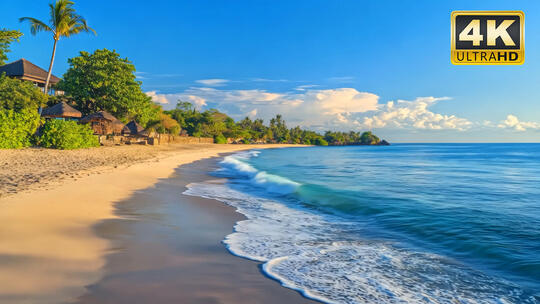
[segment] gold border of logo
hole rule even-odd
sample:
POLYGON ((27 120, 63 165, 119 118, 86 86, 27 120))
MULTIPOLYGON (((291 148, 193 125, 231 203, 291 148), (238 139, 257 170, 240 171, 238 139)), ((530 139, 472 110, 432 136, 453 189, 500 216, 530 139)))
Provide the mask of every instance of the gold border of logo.
MULTIPOLYGON (((451 14, 451 60, 452 64, 457 65, 522 65, 525 61, 524 27, 525 19, 524 12, 519 10, 512 11, 453 11, 451 14), (512 62, 458 62, 454 61, 454 53, 456 52, 455 45, 456 41, 455 38, 455 20, 457 15, 489 15, 512 16, 516 16, 516 15, 520 17, 520 50, 515 50, 522 54, 520 61, 512 62)), ((509 51, 506 49, 478 49, 477 51, 509 51)))

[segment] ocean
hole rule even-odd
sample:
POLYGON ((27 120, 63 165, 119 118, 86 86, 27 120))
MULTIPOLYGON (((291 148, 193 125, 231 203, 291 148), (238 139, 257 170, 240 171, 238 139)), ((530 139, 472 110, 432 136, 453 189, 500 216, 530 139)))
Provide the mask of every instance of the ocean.
POLYGON ((316 147, 254 150, 227 156, 219 162, 219 169, 211 173, 216 180, 190 184, 184 193, 218 200, 234 207, 248 218, 235 224, 234 230, 223 242, 234 255, 263 262, 262 271, 286 287, 297 290, 307 297, 329 303, 540 303, 540 144, 396 144, 391 146, 316 147))

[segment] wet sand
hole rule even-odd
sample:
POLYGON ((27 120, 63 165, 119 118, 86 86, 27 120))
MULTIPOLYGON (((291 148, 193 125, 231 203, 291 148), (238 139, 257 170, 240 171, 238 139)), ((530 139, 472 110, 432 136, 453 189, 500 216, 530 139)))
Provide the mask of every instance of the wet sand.
POLYGON ((205 160, 179 167, 173 176, 159 181, 155 186, 135 193, 128 199, 115 204, 117 219, 106 220, 94 227, 99 235, 111 241, 114 249, 107 257, 103 277, 100 281, 87 287, 89 292, 81 297, 76 303, 316 303, 302 297, 298 292, 283 287, 276 281, 264 276, 260 269, 259 263, 231 255, 221 242, 227 234, 231 233, 235 222, 245 218, 231 207, 217 201, 183 195, 187 183, 207 180, 212 178, 204 173, 215 165, 215 160, 205 160))
MULTIPOLYGON (((46 187, 30 187, 15 187, 16 191, 0 198, 0 303, 72 303, 88 292, 87 286, 99 281, 103 278, 108 254, 118 252, 119 248, 115 248, 108 239, 97 235, 96 224, 103 220, 118 218, 113 203, 127 200, 143 189, 150 189, 159 182, 171 176, 180 165, 187 164, 224 153, 253 148, 268 148, 281 147, 284 145, 211 145, 199 146, 185 145, 174 147, 174 151, 156 153, 156 157, 149 158, 143 154, 144 161, 135 161, 141 155, 131 149, 128 163, 120 166, 97 167, 80 177, 56 180, 54 176, 47 173, 43 178, 48 182, 46 187)), ((57 171, 55 163, 74 163, 61 168, 67 171, 80 165, 74 160, 79 154, 46 151, 48 155, 54 155, 55 161, 26 163, 14 171, 35 172, 57 171)), ((95 154, 109 152, 114 154, 111 165, 127 156, 120 149, 92 150, 79 152, 93 159, 95 154)), ((14 159, 23 159, 29 151, 1 151, 0 156, 15 154, 14 159)), ((144 246, 150 252, 148 258, 157 263, 162 258, 156 250, 154 258, 153 248, 144 246)), ((191 236, 196 239, 205 235, 204 224, 202 232, 191 236)), ((132 264, 134 270, 138 268, 138 264, 132 264)), ((135 233, 145 234, 144 230, 135 233)), ((125 289, 126 293, 133 289, 125 289)), ((2 183, 0 187, 7 186, 2 183)))

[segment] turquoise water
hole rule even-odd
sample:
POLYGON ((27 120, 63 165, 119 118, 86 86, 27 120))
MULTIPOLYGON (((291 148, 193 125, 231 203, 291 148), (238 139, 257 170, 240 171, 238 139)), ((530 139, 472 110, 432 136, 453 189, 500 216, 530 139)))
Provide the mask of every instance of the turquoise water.
POLYGON ((220 164, 221 168, 214 175, 227 178, 226 184, 208 182, 191 185, 186 193, 218 199, 237 208, 249 220, 238 222, 233 233, 224 241, 233 254, 263 262, 266 274, 312 298, 334 303, 536 303, 540 301, 540 144, 397 144, 386 147, 320 147, 262 150, 228 156, 220 164))

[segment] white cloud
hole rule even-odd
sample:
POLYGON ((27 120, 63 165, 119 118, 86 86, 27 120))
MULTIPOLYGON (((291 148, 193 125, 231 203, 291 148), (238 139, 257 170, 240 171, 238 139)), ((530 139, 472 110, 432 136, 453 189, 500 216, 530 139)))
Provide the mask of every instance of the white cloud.
POLYGON ((258 110, 256 109, 254 109, 250 111, 245 115, 251 118, 255 118, 258 112, 258 110))
POLYGON ((196 80, 196 82, 207 86, 222 86, 226 84, 226 83, 230 81, 226 79, 219 79, 215 78, 217 79, 208 79, 196 80))
POLYGON ((149 96, 154 95, 153 100, 167 100, 169 109, 179 100, 193 102, 197 108, 216 108, 230 115, 237 120, 246 116, 261 118, 267 121, 277 114, 282 114, 290 126, 298 125, 316 130, 330 129, 337 130, 362 130, 376 128, 400 128, 432 130, 448 129, 453 130, 466 130, 474 125, 466 119, 457 117, 453 115, 445 115, 433 112, 429 108, 441 100, 446 100, 450 98, 421 97, 413 101, 400 100, 379 105, 379 96, 366 92, 360 92, 353 88, 341 88, 321 90, 306 88, 302 91, 283 92, 277 93, 264 90, 227 90, 205 87, 192 87, 180 93, 172 94, 157 94, 148 91, 149 96))
POLYGON ((159 94, 158 95, 156 91, 148 91, 150 92, 146 92, 146 95, 150 97, 154 103, 163 104, 168 104, 169 102, 169 100, 164 96, 166 95, 159 94))
POLYGON ((147 77, 143 76, 147 73, 145 72, 136 72, 134 73, 136 77, 136 79, 142 80, 140 79, 147 79, 147 77))
POLYGON ((319 86, 317 85, 312 84, 310 85, 301 85, 296 87, 295 90, 300 91, 306 91, 308 89, 314 88, 319 86))
POLYGON ((193 104, 194 104, 197 109, 199 109, 207 105, 205 99, 201 97, 193 95, 187 95, 186 98, 189 101, 193 104))
POLYGON ((466 130, 473 124, 466 119, 457 117, 454 115, 445 115, 433 112, 427 109, 439 101, 450 99, 446 97, 439 98, 431 97, 420 97, 413 101, 398 100, 397 102, 390 101, 385 105, 379 107, 377 114, 372 116, 364 117, 363 121, 361 125, 369 129, 376 128, 403 128, 426 129, 436 130, 447 129, 466 130))
POLYGON ((507 119, 498 124, 498 127, 501 128, 513 129, 513 130, 522 132, 527 130, 528 129, 540 129, 540 123, 534 122, 525 122, 519 121, 519 119, 514 115, 509 114, 511 115, 507 115, 507 119))

